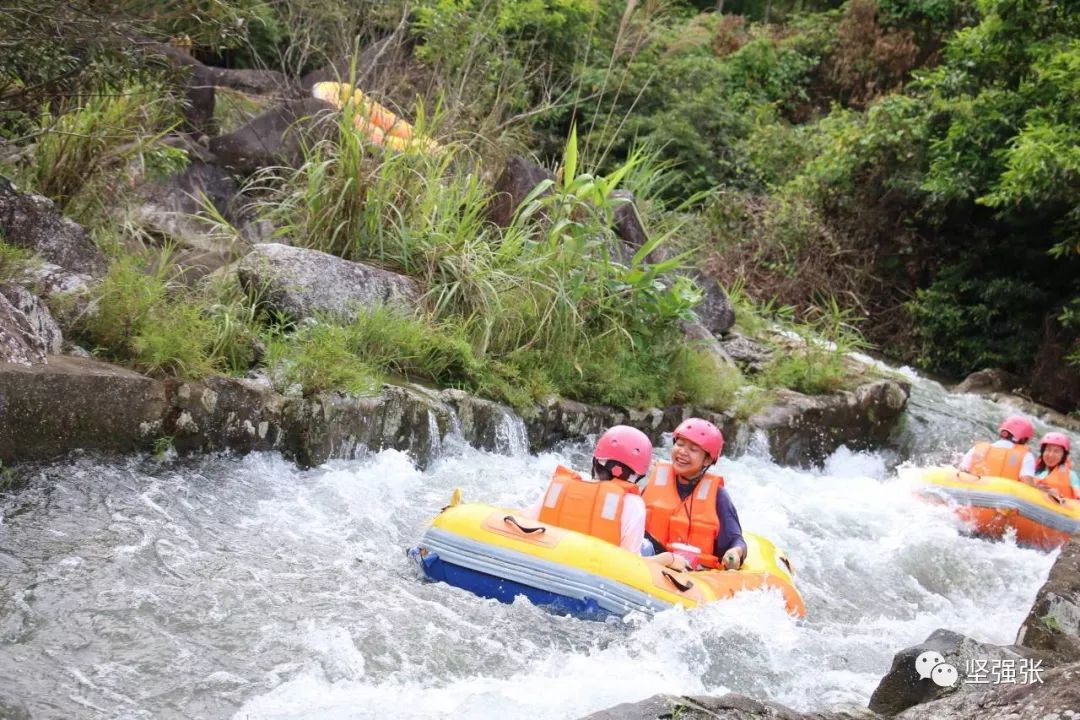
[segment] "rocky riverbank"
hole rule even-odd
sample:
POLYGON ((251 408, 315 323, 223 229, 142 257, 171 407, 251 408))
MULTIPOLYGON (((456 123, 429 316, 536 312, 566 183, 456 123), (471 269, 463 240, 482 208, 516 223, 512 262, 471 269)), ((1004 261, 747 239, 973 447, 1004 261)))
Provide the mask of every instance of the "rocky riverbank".
POLYGON ((735 693, 717 697, 693 697, 655 696, 641 702, 620 705, 588 716, 585 720, 657 720, 677 717, 684 720, 747 720, 752 717, 785 720, 840 720, 894 718, 898 720, 981 720, 988 717, 1021 720, 1060 720, 1077 717, 1080 703, 1080 537, 1066 543, 1011 646, 989 645, 944 629, 936 630, 922 643, 899 651, 866 708, 847 707, 804 714, 778 704, 763 702, 735 693), (942 661, 957 669, 958 678, 952 686, 938 686, 927 673, 919 673, 915 660, 927 652, 939 653, 942 661))
POLYGON ((305 466, 316 465, 332 457, 351 457, 360 449, 396 448, 410 453, 421 466, 433 459, 452 436, 477 447, 498 452, 545 449, 559 442, 594 434, 615 423, 631 423, 657 438, 691 415, 706 415, 723 426, 735 453, 748 444, 755 430, 764 432, 774 456, 787 462, 817 463, 842 444, 863 448, 884 442, 903 411, 909 389, 897 380, 874 380, 852 391, 812 399, 792 392, 743 423, 733 417, 686 406, 633 410, 590 405, 558 399, 539 405, 532 416, 523 420, 506 406, 455 390, 434 390, 417 385, 387 385, 377 396, 359 397, 333 392, 307 398, 276 393, 266 381, 216 376, 193 382, 157 379, 90 358, 51 355, 39 364, 0 363, 0 458, 5 464, 50 458, 77 449, 122 452, 149 451, 164 444, 182 452, 278 450, 305 466))
MULTIPOLYGON (((333 391, 305 395, 269 382, 264 375, 245 379, 215 375, 196 381, 145 375, 97 359, 65 338, 82 319, 97 312, 94 288, 106 270, 107 260, 80 226, 61 215, 45 197, 18 192, 9 182, 0 184, 0 230, 8 244, 34 254, 38 258, 0 284, 0 460, 6 464, 50 458, 78 448, 122 453, 174 447, 179 452, 278 450, 305 466, 355 454, 359 448, 396 448, 410 452, 421 466, 433 459, 451 436, 487 450, 545 449, 558 442, 597 433, 613 423, 633 423, 657 438, 691 415, 708 416, 724 427, 733 453, 745 448, 760 429, 775 459, 790 464, 818 463, 843 443, 857 449, 885 444, 903 413, 911 387, 903 378, 884 378, 853 365, 851 389, 815 396, 779 389, 757 409, 719 412, 688 406, 636 409, 606 407, 553 398, 515 414, 509 407, 455 390, 433 390, 413 383, 392 384, 363 397, 333 391)), ((187 249, 172 260, 186 272, 193 269, 235 283, 297 326, 336 317, 346 323, 353 314, 377 307, 416 308, 423 291, 412 278, 314 250, 248 238, 227 246, 191 217, 183 199, 198 191, 216 198, 209 180, 221 173, 197 162, 156 192, 146 208, 157 208, 173 222, 161 226, 187 249)), ((687 342, 707 347, 719 373, 736 365, 750 377, 767 365, 776 348, 730 331, 735 315, 720 286, 702 276, 707 301, 687 329, 687 342)), ((509 162, 497 196, 515 206, 543 171, 519 159, 509 162)), ((630 251, 647 241, 631 204, 616 216, 620 239, 630 251)), ((494 222, 506 208, 492 208, 494 222)))

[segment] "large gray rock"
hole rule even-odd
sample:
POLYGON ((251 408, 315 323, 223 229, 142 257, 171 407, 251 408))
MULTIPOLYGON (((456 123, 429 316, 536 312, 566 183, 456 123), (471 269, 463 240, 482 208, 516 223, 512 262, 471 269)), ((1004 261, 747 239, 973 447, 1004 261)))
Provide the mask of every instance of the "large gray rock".
POLYGON ((1030 612, 1018 632, 1016 644, 1042 653, 1056 663, 1080 662, 1080 538, 1074 537, 1062 549, 1052 568, 1046 583, 1040 588, 1030 612))
MULTIPOLYGON (((616 190, 611 193, 611 197, 614 204, 614 218, 613 229, 632 257, 649 239, 637 209, 633 193, 625 190, 616 190)), ((650 262, 657 262, 659 258, 654 258, 651 254, 645 258, 650 262)))
POLYGON ((506 166, 496 182, 494 189, 495 193, 487 209, 488 217, 491 222, 501 227, 508 227, 521 202, 544 180, 554 180, 554 176, 549 170, 521 156, 513 155, 507 159, 506 166))
POLYGON ((9 244, 31 250, 46 260, 70 271, 95 275, 104 271, 107 263, 102 253, 87 236, 83 228, 57 211, 52 201, 40 195, 18 193, 9 182, 0 177, 0 239, 9 244))
POLYGON ((79 448, 127 452, 149 448, 160 429, 166 406, 165 384, 125 369, 92 360, 65 356, 51 356, 47 365, 0 364, 0 460, 6 462, 46 458, 79 448))
POLYGON ((681 720, 851 720, 870 719, 876 717, 873 713, 862 709, 839 710, 831 712, 813 713, 801 713, 776 703, 759 701, 741 694, 730 693, 719 697, 658 695, 636 703, 626 703, 588 715, 580 720, 670 720, 674 718, 681 720))
POLYGON ((5 295, 0 294, 0 363, 9 363, 26 366, 45 363, 45 345, 41 338, 36 335, 25 315, 9 301, 5 295))
POLYGON ((952 388, 954 392, 963 393, 986 394, 1000 392, 1009 392, 1019 384, 1019 379, 1015 376, 1002 369, 991 368, 977 371, 970 374, 959 384, 952 388))
POLYGON ((768 438, 772 457, 778 462, 789 465, 805 466, 820 462, 842 445, 857 449, 865 449, 885 444, 905 409, 910 392, 910 384, 900 379, 880 379, 864 383, 851 391, 841 391, 827 395, 809 396, 785 389, 775 390, 775 401, 749 418, 749 426, 764 430, 768 438))
POLYGON ((230 133, 210 139, 210 149, 221 165, 240 173, 251 173, 263 168, 284 165, 297 167, 303 162, 303 147, 319 140, 336 136, 337 128, 333 105, 311 97, 288 102, 257 117, 246 125, 230 133))
POLYGON ((774 354, 774 350, 768 346, 738 333, 731 332, 724 336, 720 343, 726 353, 744 373, 757 374, 764 370, 768 365, 774 354))
POLYGON ((527 452, 529 448, 528 432, 524 421, 509 407, 493 401, 477 397, 460 390, 450 389, 439 392, 439 399, 452 409, 457 419, 457 427, 451 429, 471 446, 492 452, 509 455, 516 455, 527 452))
POLYGON ((59 326, 52 316, 49 310, 36 294, 19 285, 0 284, 0 293, 17 309, 22 313, 26 321, 30 332, 40 340, 40 344, 45 354, 59 354, 63 346, 63 336, 59 326))
POLYGON ((273 243, 256 245, 240 262, 237 269, 239 280, 248 292, 258 296, 276 309, 297 320, 328 314, 347 321, 364 309, 384 305, 410 310, 419 302, 421 291, 418 285, 410 278, 372 266, 348 261, 319 251, 273 243))
POLYGON ((989 718, 1001 718, 1011 720, 1074 720, 1080 716, 1080 662, 1041 671, 1036 681, 1030 671, 1028 682, 990 684, 983 693, 957 693, 942 699, 914 707, 896 716, 897 720, 985 720, 989 718))
POLYGON ((1016 667, 1020 660, 1030 658, 1033 654, 1021 648, 983 644, 963 635, 942 629, 934 631, 923 643, 900 650, 895 656, 891 667, 872 694, 869 704, 871 710, 884 715, 895 715, 911 707, 959 692, 975 693, 984 691, 990 685, 964 682, 967 667, 976 660, 986 660, 988 668, 995 661, 1006 661, 1016 667), (923 668, 922 678, 916 661, 925 652, 938 652, 945 662, 957 670, 958 678, 953 686, 940 686, 927 676, 934 666, 923 668))
POLYGON ((297 96, 302 92, 297 83, 279 71, 264 69, 235 69, 215 67, 208 67, 208 74, 210 82, 217 87, 225 87, 248 94, 261 96, 265 95, 286 97, 291 96, 297 96))

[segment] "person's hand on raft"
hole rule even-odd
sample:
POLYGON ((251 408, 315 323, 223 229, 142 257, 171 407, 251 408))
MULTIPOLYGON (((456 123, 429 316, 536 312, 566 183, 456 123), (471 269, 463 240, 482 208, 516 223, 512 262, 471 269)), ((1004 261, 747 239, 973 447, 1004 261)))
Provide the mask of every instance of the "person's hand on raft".
POLYGON ((739 570, 741 567, 743 559, 741 550, 737 548, 731 548, 723 555, 723 565, 726 570, 739 570))
POLYGON ((649 559, 662 565, 679 572, 684 572, 689 570, 689 566, 686 560, 680 556, 668 551, 656 555, 649 559))

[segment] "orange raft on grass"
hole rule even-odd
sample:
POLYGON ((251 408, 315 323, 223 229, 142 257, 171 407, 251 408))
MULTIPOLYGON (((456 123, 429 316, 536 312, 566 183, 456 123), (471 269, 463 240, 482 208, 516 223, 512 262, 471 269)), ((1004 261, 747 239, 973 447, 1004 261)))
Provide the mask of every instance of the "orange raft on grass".
POLYGON ((334 82, 319 82, 312 87, 312 96, 329 103, 339 110, 351 109, 354 114, 353 119, 354 127, 373 143, 397 151, 402 151, 412 148, 428 153, 438 153, 442 151, 442 146, 432 139, 417 133, 412 125, 379 103, 366 96, 362 91, 349 84, 334 82))

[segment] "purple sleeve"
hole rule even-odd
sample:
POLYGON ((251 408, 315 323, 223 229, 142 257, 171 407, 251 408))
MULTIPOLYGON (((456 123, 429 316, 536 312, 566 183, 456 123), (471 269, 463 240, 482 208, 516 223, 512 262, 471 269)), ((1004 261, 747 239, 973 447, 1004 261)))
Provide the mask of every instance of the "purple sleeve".
POLYGON ((742 533, 741 525, 734 505, 726 489, 721 488, 716 497, 716 504, 717 514, 721 521, 721 530, 715 542, 715 557, 722 557, 725 552, 734 547, 741 547, 745 556, 747 549, 742 533))

